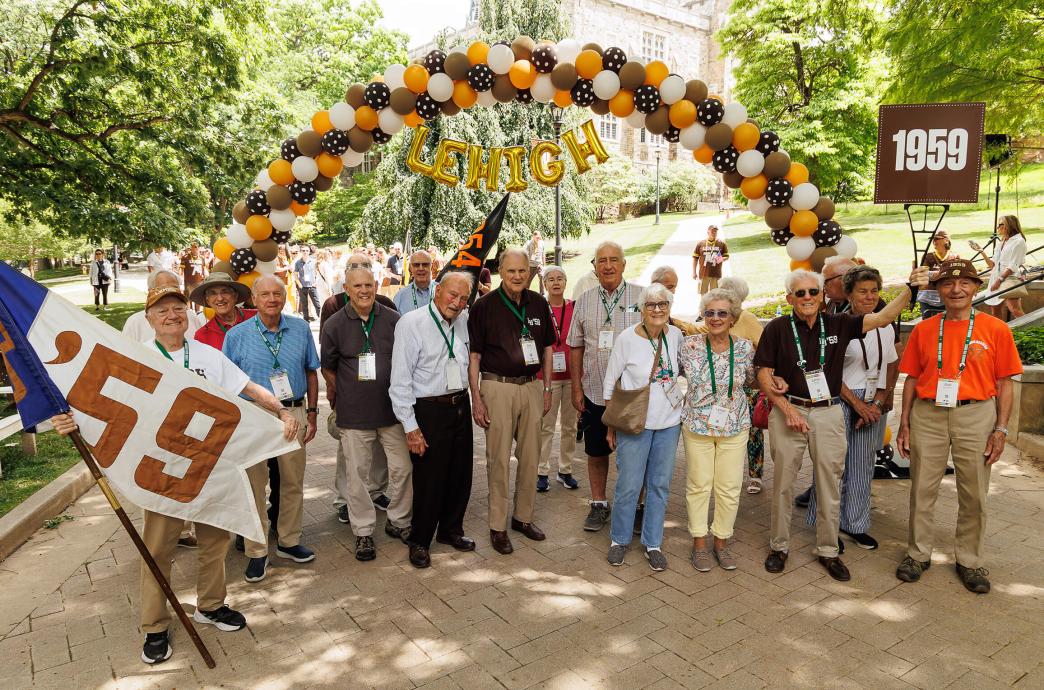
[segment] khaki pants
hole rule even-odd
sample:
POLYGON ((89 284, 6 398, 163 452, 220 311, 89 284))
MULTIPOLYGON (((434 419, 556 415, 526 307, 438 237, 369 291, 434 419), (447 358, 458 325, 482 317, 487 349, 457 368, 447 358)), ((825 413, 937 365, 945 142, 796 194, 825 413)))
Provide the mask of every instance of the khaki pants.
POLYGON ((952 408, 937 407, 928 401, 919 399, 914 402, 910 419, 910 460, 911 482, 908 555, 921 562, 931 560, 935 502, 949 457, 953 458, 958 500, 958 511, 955 540, 955 555, 958 563, 969 568, 981 568, 986 522, 986 504, 991 468, 985 462, 983 453, 988 438, 996 422, 996 406, 993 400, 952 408))
POLYGON ((798 433, 787 427, 784 413, 777 407, 772 410, 769 420, 770 451, 774 467, 770 546, 772 550, 787 552, 789 548, 789 535, 793 504, 793 486, 807 450, 812 460, 817 503, 816 522, 816 551, 818 556, 830 558, 838 555, 838 538, 840 503, 840 484, 847 448, 842 405, 833 405, 829 407, 811 408, 794 407, 805 418, 811 430, 806 434, 798 433))
MULTIPOLYGON (((225 577, 225 559, 230 536, 227 531, 202 523, 195 523, 198 542, 197 560, 198 568, 196 589, 197 595, 197 608, 208 611, 222 607, 226 596, 225 577)), ((166 579, 170 581, 171 566, 178 538, 185 523, 182 519, 167 516, 145 510, 142 539, 166 579)), ((148 567, 143 560, 140 570, 141 627, 145 633, 161 632, 168 629, 172 620, 165 595, 148 567)))
MULTIPOLYGON (((373 457, 368 475, 365 484, 371 499, 375 499, 384 494, 388 484, 388 468, 387 459, 383 448, 380 444, 376 444, 373 449, 373 457)), ((348 466, 342 444, 338 442, 336 453, 335 482, 335 496, 333 504, 337 509, 348 504, 348 466)))
MULTIPOLYGON (((280 474, 279 499, 279 512, 277 528, 278 546, 291 547, 299 545, 300 541, 303 510, 303 484, 307 450, 303 447, 277 457, 280 474)), ((266 506, 266 488, 268 481, 268 468, 266 462, 258 462, 247 469, 247 474, 250 481, 266 541, 262 544, 245 539, 245 555, 249 558, 268 556, 268 543, 269 524, 266 506)), ((303 443, 307 425, 307 418, 305 407, 287 408, 299 424, 298 441, 303 443)))
POLYGON ((710 290, 718 287, 719 278, 706 276, 701 279, 700 288, 700 295, 704 294, 710 290))
POLYGON ((718 539, 729 539, 733 533, 746 466, 748 430, 732 436, 708 436, 697 434, 683 428, 683 438, 687 461, 686 492, 689 531, 692 537, 707 537, 710 499, 713 489, 714 503, 714 519, 709 531, 718 539))
POLYGON ((542 381, 537 380, 522 385, 481 380, 480 391, 491 422, 486 434, 487 474, 488 478, 489 529, 502 532, 507 529, 509 516, 524 522, 532 522, 534 509, 537 471, 540 447, 540 427, 543 409, 542 381), (509 515, 510 463, 513 440, 516 444, 515 453, 517 463, 513 514, 509 515))
POLYGON ((564 474, 571 474, 576 445, 577 418, 578 414, 571 401, 571 382, 567 380, 551 382, 552 396, 551 408, 541 419, 541 448, 538 474, 547 476, 550 472, 550 456, 556 421, 560 421, 561 433, 558 472, 564 474))
POLYGON ((402 528, 409 527, 413 496, 411 477, 412 468, 405 434, 400 423, 376 429, 341 429, 341 446, 347 461, 347 505, 352 531, 357 537, 372 536, 376 525, 376 510, 367 487, 367 479, 370 475, 375 446, 379 443, 386 455, 389 479, 388 491, 390 502, 387 511, 387 520, 395 526, 402 528))

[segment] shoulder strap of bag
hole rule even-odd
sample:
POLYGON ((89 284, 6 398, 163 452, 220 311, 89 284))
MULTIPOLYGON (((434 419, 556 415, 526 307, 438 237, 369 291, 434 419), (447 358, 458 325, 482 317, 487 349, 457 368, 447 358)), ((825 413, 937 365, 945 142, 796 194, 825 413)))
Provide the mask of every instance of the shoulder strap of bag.
POLYGON ((649 375, 649 385, 653 382, 660 359, 661 350, 662 348, 663 340, 662 338, 658 340, 656 350, 654 355, 652 368, 649 375))

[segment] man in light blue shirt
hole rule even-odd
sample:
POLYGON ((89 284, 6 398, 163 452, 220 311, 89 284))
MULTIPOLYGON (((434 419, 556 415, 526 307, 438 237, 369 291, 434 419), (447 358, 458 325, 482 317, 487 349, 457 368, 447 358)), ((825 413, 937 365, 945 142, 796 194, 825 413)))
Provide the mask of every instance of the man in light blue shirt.
POLYGON ((316 287, 317 265, 311 247, 307 245, 302 245, 300 258, 293 264, 299 290, 299 307, 304 320, 310 322, 318 318, 321 310, 316 287), (314 307, 316 316, 314 318, 309 315, 308 303, 309 299, 314 307))
POLYGON ((431 301, 433 292, 432 279, 432 256, 425 251, 420 250, 411 254, 409 266, 412 279, 411 283, 398 291, 393 298, 396 308, 403 315, 411 311, 425 306, 431 301))

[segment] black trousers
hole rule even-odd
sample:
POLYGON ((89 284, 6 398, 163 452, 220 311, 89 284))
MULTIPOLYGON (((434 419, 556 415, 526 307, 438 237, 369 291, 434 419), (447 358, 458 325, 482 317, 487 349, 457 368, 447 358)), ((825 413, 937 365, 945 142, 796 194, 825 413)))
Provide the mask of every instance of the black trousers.
POLYGON ((308 306, 309 299, 314 307, 316 318, 320 315, 321 310, 318 298, 316 286, 310 287, 299 287, 299 308, 302 315, 306 320, 310 318, 308 306))
POLYGON ((429 446, 423 457, 411 453, 413 468, 412 480, 414 492, 412 521, 409 542, 429 548, 435 534, 445 538, 464 535, 463 522, 471 492, 473 467, 473 440, 470 402, 465 395, 463 402, 453 405, 418 400, 414 408, 418 424, 429 446))
POLYGON ((278 458, 269 458, 267 461, 269 477, 270 492, 268 514, 270 524, 273 530, 278 523, 279 509, 280 476, 278 464, 278 458))
POLYGON ((109 283, 104 283, 100 285, 94 285, 94 300, 95 306, 99 306, 101 298, 101 304, 108 305, 107 296, 109 287, 109 283))

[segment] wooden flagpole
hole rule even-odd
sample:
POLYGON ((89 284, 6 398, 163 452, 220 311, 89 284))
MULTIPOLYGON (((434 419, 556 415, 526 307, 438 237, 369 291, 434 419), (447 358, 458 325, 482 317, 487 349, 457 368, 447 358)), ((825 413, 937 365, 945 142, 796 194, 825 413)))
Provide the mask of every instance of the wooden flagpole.
POLYGON ((99 487, 111 506, 162 590, 174 611, 208 668, 212 669, 216 668, 216 663, 177 598, 166 579, 118 500, 101 471, 90 449, 77 429, 69 435, 82 458, 89 468, 99 487))

